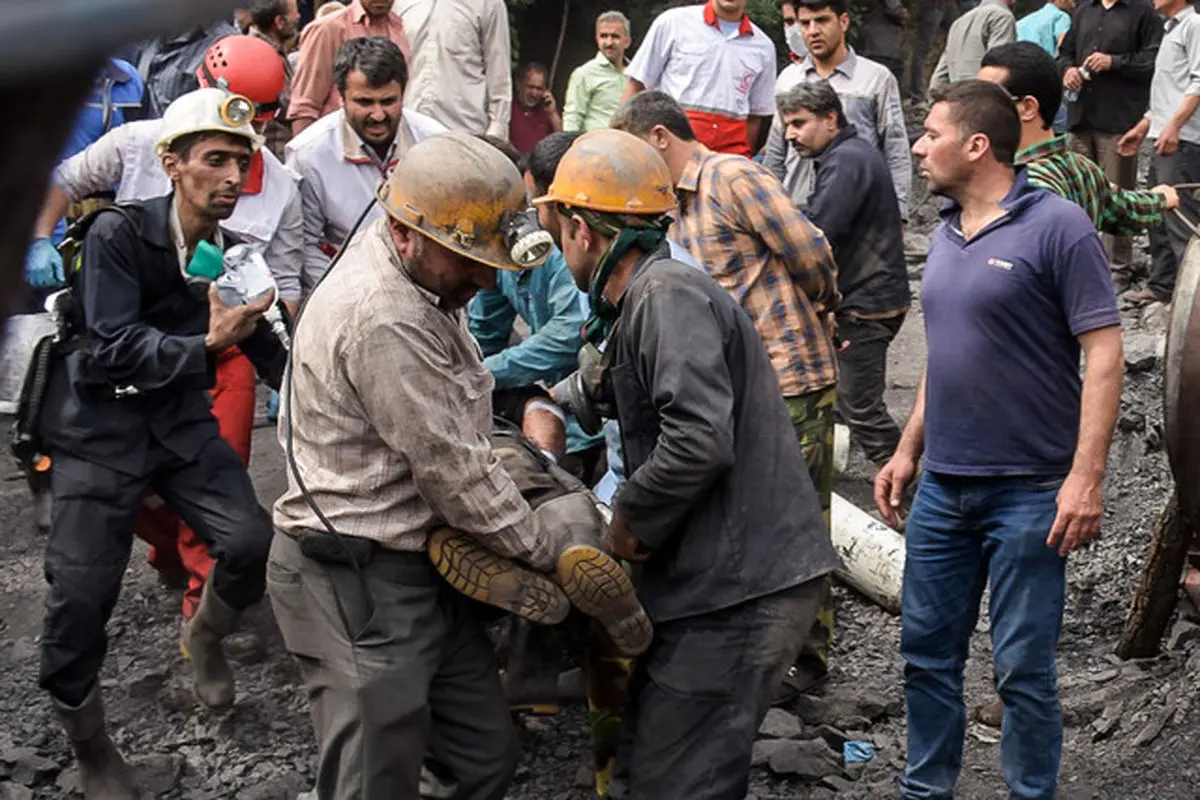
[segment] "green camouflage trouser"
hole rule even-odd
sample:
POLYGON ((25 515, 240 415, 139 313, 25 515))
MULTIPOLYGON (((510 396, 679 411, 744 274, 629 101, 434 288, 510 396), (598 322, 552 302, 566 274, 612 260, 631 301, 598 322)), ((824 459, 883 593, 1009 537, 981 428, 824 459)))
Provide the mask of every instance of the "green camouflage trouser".
POLYGON ((588 667, 589 720, 591 732, 596 795, 601 798, 609 798, 609 787, 620 738, 620 734, 627 697, 628 681, 633 668, 633 660, 619 656, 597 626, 593 625, 589 642, 588 667))
MULTIPOLYGON (((834 473, 833 464, 834 436, 834 413, 836 402, 836 386, 802 395, 784 398, 790 419, 798 437, 802 453, 809 470, 827 526, 831 523, 831 503, 834 473)), ((804 649, 804 654, 817 658, 823 665, 827 664, 829 646, 832 640, 835 625, 834 602, 831 593, 822 607, 804 649)))

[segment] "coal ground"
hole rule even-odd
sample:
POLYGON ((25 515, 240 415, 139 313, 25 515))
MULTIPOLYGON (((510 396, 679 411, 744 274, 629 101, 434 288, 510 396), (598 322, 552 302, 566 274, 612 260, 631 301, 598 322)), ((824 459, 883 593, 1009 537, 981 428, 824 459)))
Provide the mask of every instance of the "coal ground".
MULTIPOLYGON (((1195 711, 1200 664, 1200 628, 1184 601, 1161 658, 1121 664, 1112 654, 1149 542, 1152 527, 1172 488, 1162 447, 1160 344, 1165 322, 1162 307, 1125 313, 1129 370, 1117 439, 1111 452, 1103 536, 1070 560, 1068 606, 1059 655, 1066 729, 1060 798, 1200 798, 1200 728, 1195 711)), ((238 683, 237 706, 222 716, 199 709, 189 693, 188 667, 178 649, 178 597, 160 589, 138 543, 126 576, 124 591, 109 626, 111 642, 102 682, 112 735, 134 762, 150 795, 166 798, 291 799, 312 786, 315 751, 304 699, 265 603, 244 622, 261 636, 263 648, 233 647, 238 683)), ((895 796, 894 781, 903 767, 905 734, 898 619, 846 589, 838 588, 839 626, 826 685, 772 716, 757 751, 750 796, 757 798, 878 798, 895 796), (872 741, 878 755, 867 765, 843 767, 840 746, 844 739, 872 741)), ((34 529, 27 489, 5 462, 0 467, 0 800, 68 797, 75 783, 69 749, 36 678, 44 586, 41 564, 44 540, 34 529)), ((575 707, 552 717, 521 719, 525 757, 509 797, 518 800, 591 798, 586 713, 575 707)), ((919 304, 915 306, 892 349, 888 397, 893 413, 902 420, 910 410, 925 350, 919 304)), ((996 731, 971 724, 958 796, 981 800, 1005 797, 996 731)), ((263 505, 269 505, 283 485, 283 459, 270 428, 256 430, 252 472, 263 505)), ((973 639, 966 691, 969 706, 989 698, 990 646, 984 616, 973 639)), ((856 453, 837 490, 868 509, 871 467, 856 453)), ((928 203, 914 217, 908 250, 920 253, 933 218, 928 203)), ((912 258, 912 278, 920 277, 920 257, 912 258)))

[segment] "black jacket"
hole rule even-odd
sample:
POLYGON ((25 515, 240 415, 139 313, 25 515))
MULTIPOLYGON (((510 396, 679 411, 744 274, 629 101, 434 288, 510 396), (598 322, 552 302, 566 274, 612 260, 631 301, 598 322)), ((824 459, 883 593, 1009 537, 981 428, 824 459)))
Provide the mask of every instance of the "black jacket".
MULTIPOLYGON (((90 226, 84 244, 83 266, 74 287, 82 309, 88 346, 69 353, 54 366, 38 430, 51 452, 60 451, 136 476, 146 474, 148 449, 152 440, 184 460, 193 460, 206 442, 220 436, 207 391, 214 386, 216 355, 207 353, 204 342, 209 317, 207 297, 195 297, 182 276, 169 229, 170 196, 127 205, 134 222, 115 212, 101 213, 90 226), (117 394, 116 388, 134 386, 137 394, 117 394)), ((240 347, 268 383, 278 387, 286 362, 286 352, 265 322, 240 347)))
POLYGON ((830 244, 838 270, 838 288, 842 296, 837 311, 838 317, 883 318, 898 316, 909 308, 911 299, 904 253, 903 226, 890 170, 879 149, 858 136, 853 125, 848 124, 820 155, 814 159, 816 174, 815 187, 808 204, 807 213, 812 222, 824 232, 830 244))
POLYGON ((640 599, 653 620, 662 621, 708 613, 790 588, 833 571, 838 565, 822 513, 765 349, 748 315, 706 273, 671 259, 665 245, 639 262, 623 297, 619 320, 609 343, 612 387, 623 439, 627 479, 615 504, 637 538, 652 550, 639 582, 640 599))

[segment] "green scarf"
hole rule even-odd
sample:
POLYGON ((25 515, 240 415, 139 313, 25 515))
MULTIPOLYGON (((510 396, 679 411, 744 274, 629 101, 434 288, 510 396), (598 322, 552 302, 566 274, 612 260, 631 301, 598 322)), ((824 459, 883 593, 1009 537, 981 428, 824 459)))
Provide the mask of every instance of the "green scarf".
POLYGON ((637 247, 646 253, 653 252, 666 238, 671 221, 668 217, 641 223, 631 223, 614 215, 587 210, 574 209, 573 213, 579 214, 590 227, 604 235, 614 237, 600 261, 589 287, 589 296, 591 315, 583 327, 583 336, 585 341, 598 346, 607 339, 619 315, 620 301, 613 305, 604 296, 604 291, 614 268, 631 248, 637 247))

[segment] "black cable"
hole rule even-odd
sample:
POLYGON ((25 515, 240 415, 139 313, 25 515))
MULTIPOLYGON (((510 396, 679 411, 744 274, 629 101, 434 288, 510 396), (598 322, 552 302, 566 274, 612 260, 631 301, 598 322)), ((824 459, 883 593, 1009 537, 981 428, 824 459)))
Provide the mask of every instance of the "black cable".
MULTIPOLYGON (((299 310, 293 323, 292 345, 289 350, 284 391, 286 429, 285 450, 290 471, 304 500, 325 528, 336 540, 344 552, 358 579, 368 603, 368 623, 375 612, 375 604, 361 567, 342 535, 335 528, 310 493, 302 477, 294 456, 294 434, 292 408, 294 356, 296 351, 298 329, 302 319, 307 299, 299 310)), ((350 230, 322 276, 309 294, 310 298, 338 264, 348 245, 369 213, 374 208, 376 201, 372 199, 350 230)), ((353 643, 363 631, 354 631, 335 585, 331 584, 335 603, 340 617, 353 643)), ((355 652, 353 645, 350 652, 355 652)))

